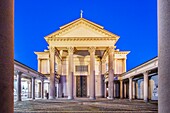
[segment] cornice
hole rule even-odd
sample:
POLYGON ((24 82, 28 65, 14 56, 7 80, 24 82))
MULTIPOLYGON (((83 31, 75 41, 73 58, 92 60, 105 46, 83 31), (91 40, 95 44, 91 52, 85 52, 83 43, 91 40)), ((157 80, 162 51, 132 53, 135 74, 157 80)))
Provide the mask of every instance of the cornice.
POLYGON ((115 54, 129 54, 131 52, 129 51, 115 51, 115 54))
POLYGON ((49 44, 50 41, 114 41, 117 39, 114 37, 49 37, 51 38, 46 38, 46 40, 49 44))

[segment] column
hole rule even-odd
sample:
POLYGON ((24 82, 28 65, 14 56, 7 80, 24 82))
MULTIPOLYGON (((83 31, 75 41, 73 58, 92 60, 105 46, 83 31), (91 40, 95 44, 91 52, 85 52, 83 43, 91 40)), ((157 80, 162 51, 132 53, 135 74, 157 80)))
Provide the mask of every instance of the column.
POLYGON ((124 83, 124 98, 126 98, 126 83, 124 83))
POLYGON ((32 99, 35 99, 35 77, 32 77, 32 99))
POLYGON ((147 102, 148 102, 148 72, 144 72, 146 73, 143 73, 144 77, 144 101, 147 102))
POLYGON ((30 83, 31 82, 27 81, 28 87, 28 98, 30 98, 29 91, 30 93, 30 83))
POLYGON ((114 47, 109 47, 108 50, 108 56, 109 70, 108 83, 108 89, 109 87, 108 94, 108 99, 113 99, 114 97, 114 92, 113 94, 114 89, 114 85, 113 87, 114 81, 114 68, 113 70, 114 63, 113 58, 114 60, 114 47))
POLYGON ((39 99, 41 96, 41 82, 39 82, 38 85, 38 92, 39 90, 38 95, 39 99))
MULTIPOLYGON (((102 68, 101 68, 103 79, 104 79, 104 75, 106 72, 106 58, 102 58, 101 62, 102 64, 102 68)), ((105 80, 103 80, 104 85, 103 90, 103 94, 102 94, 105 98, 106 96, 106 85, 105 80)))
POLYGON ((114 81, 114 98, 116 98, 116 94, 117 88, 116 87, 116 83, 114 81))
POLYGON ((129 100, 132 100, 132 78, 130 76, 129 81, 129 100))
POLYGON ((170 79, 169 75, 170 71, 169 66, 170 68, 170 39, 169 41, 170 33, 169 31, 170 27, 170 7, 170 0, 158 0, 158 35, 158 59, 159 62, 158 67, 158 88, 159 86, 158 91, 158 112, 161 113, 168 113, 170 110, 170 106, 169 108, 170 102, 169 96, 170 92, 170 87, 169 89, 170 83, 170 79))
POLYGON ((30 79, 30 87, 29 98, 32 98, 32 79, 30 79))
POLYGON ((68 47, 68 56, 69 54, 68 59, 68 99, 74 99, 73 94, 74 91, 73 86, 74 81, 73 83, 73 81, 74 77, 73 79, 74 75, 74 70, 73 57, 74 47, 68 47))
POLYGON ((104 80, 104 97, 107 97, 106 93, 107 91, 106 82, 104 80))
POLYGON ((44 80, 42 80, 41 83, 41 97, 43 100, 44 96, 44 80))
POLYGON ((89 84, 90 95, 90 99, 94 99, 92 100, 96 99, 95 94, 95 49, 97 48, 93 47, 91 47, 89 48, 90 58, 90 71, 89 84))
POLYGON ((58 98, 62 97, 62 91, 61 84, 63 83, 61 83, 62 69, 62 60, 58 59, 60 60, 57 60, 58 64, 58 73, 60 76, 61 77, 57 80, 59 80, 58 85, 58 98))
POLYGON ((136 83, 137 82, 133 81, 133 92, 132 90, 133 94, 133 99, 137 98, 136 97, 136 89, 135 91, 136 87, 136 83))
POLYGON ((38 72, 41 72, 41 60, 42 59, 38 58, 38 72))
POLYGON ((123 80, 120 80, 120 97, 122 100, 123 96, 123 80))
POLYGON ((55 99, 55 61, 54 63, 55 59, 55 47, 50 47, 50 88, 49 95, 49 99, 55 99))
POLYGON ((17 101, 21 101, 21 78, 22 72, 18 71, 17 74, 17 101))
POLYGON ((0 113, 13 113, 14 107, 14 94, 13 96, 14 90, 14 43, 13 45, 14 37, 14 1, 12 0, 0 0, 0 60, 1 58, 0 65, 0 74, 1 72, 0 79, 0 90, 1 94, 0 99, 1 100, 0 113), (3 100, 5 101, 2 101, 3 100))

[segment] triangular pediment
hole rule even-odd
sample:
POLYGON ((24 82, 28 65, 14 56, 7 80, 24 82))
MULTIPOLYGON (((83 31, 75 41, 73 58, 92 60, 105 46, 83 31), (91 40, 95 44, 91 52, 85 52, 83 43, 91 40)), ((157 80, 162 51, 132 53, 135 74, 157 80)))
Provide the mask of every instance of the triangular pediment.
POLYGON ((59 28, 61 29, 57 31, 45 37, 45 38, 56 37, 111 37, 118 38, 120 37, 106 30, 101 26, 85 19, 84 18, 80 18, 76 20, 65 25, 59 28))

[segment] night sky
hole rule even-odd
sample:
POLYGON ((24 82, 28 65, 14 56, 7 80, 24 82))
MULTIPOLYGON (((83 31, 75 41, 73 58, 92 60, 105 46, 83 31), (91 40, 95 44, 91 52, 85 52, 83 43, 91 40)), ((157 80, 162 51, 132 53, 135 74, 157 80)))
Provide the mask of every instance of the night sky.
POLYGON ((15 0, 15 22, 14 29, 15 27, 14 48, 14 59, 36 70, 37 70, 37 57, 34 53, 34 51, 44 51, 48 45, 44 38, 47 35, 59 29, 59 27, 70 22, 80 18, 80 10, 83 10, 83 17, 86 19, 98 24, 102 26, 107 30, 115 34, 121 36, 116 45, 118 49, 123 50, 131 51, 127 58, 127 71, 157 56, 158 53, 157 48, 158 48, 157 43, 157 5, 156 0, 15 0))

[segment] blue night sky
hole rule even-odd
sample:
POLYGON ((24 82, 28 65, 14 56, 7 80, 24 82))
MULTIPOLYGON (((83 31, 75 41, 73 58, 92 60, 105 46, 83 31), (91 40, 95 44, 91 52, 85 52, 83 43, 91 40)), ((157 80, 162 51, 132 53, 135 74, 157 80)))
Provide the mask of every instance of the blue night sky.
POLYGON ((14 59, 36 70, 37 70, 37 57, 34 53, 34 51, 44 51, 48 46, 44 38, 47 35, 59 29, 59 27, 72 21, 80 17, 80 10, 83 9, 83 17, 102 26, 107 30, 115 34, 121 36, 116 45, 118 49, 123 50, 127 50, 131 51, 127 58, 127 70, 129 70, 156 56, 158 52, 157 49, 157 5, 156 0, 15 0, 15 22, 14 55, 14 59))

